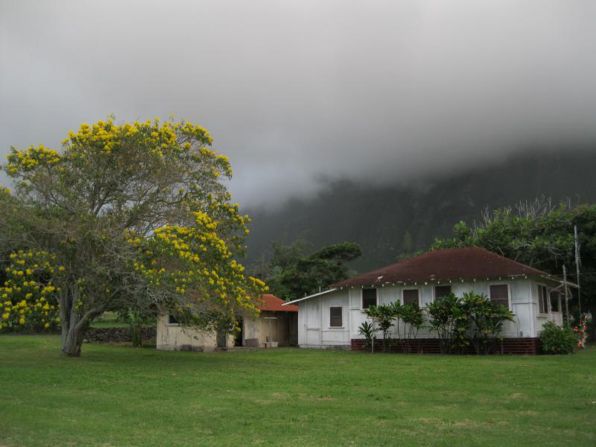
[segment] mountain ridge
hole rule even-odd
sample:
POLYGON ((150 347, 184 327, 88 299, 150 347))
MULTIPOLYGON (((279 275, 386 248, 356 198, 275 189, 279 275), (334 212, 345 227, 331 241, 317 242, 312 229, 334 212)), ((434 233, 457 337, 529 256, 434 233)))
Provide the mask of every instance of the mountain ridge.
POLYGON ((309 199, 293 199, 276 209, 245 210, 252 216, 251 233, 248 239, 248 266, 261 262, 270 255, 272 242, 290 243, 303 239, 315 248, 336 242, 353 241, 361 245, 364 255, 351 264, 356 271, 364 271, 394 262, 402 255, 426 249, 435 237, 448 236, 454 224, 461 220, 471 223, 479 218, 482 210, 514 205, 519 202, 547 196, 556 202, 569 199, 572 203, 596 202, 596 150, 582 149, 534 152, 509 157, 502 161, 464 170, 451 176, 409 185, 398 183, 378 186, 360 184, 346 179, 340 179, 326 184, 316 197, 309 199))

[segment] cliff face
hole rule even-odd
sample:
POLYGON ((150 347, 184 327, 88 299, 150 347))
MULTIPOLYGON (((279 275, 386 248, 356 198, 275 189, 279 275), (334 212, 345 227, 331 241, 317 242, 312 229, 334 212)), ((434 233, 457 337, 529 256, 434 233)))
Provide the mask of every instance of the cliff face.
POLYGON ((427 248, 435 237, 449 234, 453 224, 461 220, 472 223, 486 207, 493 208, 511 205, 523 200, 531 200, 542 196, 551 197, 553 201, 592 202, 596 200, 596 150, 560 150, 542 153, 537 152, 510 158, 503 163, 466 170, 453 176, 420 182, 425 186, 390 185, 378 187, 356 184, 347 180, 330 183, 312 200, 293 200, 276 210, 245 210, 253 219, 249 241, 248 264, 253 263, 269 255, 272 241, 290 243, 298 239, 306 240, 315 247, 346 240, 360 243, 364 255, 352 265, 355 270, 362 271, 392 262, 401 255, 427 248))

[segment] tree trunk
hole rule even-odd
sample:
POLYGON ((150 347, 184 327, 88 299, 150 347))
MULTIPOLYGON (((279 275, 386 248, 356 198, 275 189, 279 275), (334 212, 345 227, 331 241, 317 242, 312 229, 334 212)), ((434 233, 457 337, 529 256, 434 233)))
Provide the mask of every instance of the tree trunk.
POLYGON ((65 355, 73 357, 79 357, 81 353, 81 347, 83 342, 84 336, 84 332, 81 330, 77 330, 76 327, 71 327, 67 332, 65 337, 63 334, 62 341, 62 351, 65 355))
POLYGON ((67 290, 60 296, 61 335, 62 351, 66 356, 79 357, 81 354, 81 348, 84 338, 85 333, 89 326, 89 322, 92 317, 102 312, 100 311, 88 311, 84 314, 73 305, 76 301, 76 290, 67 290))

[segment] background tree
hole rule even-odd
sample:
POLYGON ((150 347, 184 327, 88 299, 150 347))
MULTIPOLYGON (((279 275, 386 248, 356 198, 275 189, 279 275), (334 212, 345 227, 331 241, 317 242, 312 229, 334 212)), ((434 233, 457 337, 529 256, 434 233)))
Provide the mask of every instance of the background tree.
POLYGON ((230 196, 222 180, 230 178, 232 173, 228 159, 210 149, 212 138, 206 130, 192 123, 155 120, 118 125, 111 118, 91 125, 83 124, 77 132, 70 132, 60 152, 41 145, 22 150, 12 149, 4 168, 14 182, 16 194, 2 197, 1 206, 5 212, 0 218, 0 245, 27 248, 49 254, 63 273, 52 278, 58 289, 63 353, 79 356, 85 332, 91 321, 105 311, 132 307, 140 300, 149 300, 161 309, 166 308, 191 316, 187 321, 207 326, 228 318, 238 309, 255 310, 255 300, 265 288, 262 282, 247 277, 237 259, 244 254, 244 238, 247 233, 247 217, 239 214, 238 205, 230 203, 230 196))
MULTIPOLYGON (((523 202, 513 207, 484 212, 479 222, 471 226, 461 221, 453 227, 452 237, 434 240, 433 248, 442 248, 472 246, 479 246, 558 276, 562 274, 563 263, 567 266, 569 279, 575 282, 574 236, 573 227, 577 225, 579 232, 579 239, 581 247, 582 271, 581 279, 582 293, 582 310, 596 311, 596 205, 581 205, 573 207, 568 203, 554 205, 547 198, 530 202, 523 202)), ((577 299, 570 304, 577 307, 577 299)))
POLYGON ((273 293, 287 300, 298 298, 317 291, 328 286, 333 283, 347 278, 350 272, 347 264, 361 255, 360 247, 356 243, 346 242, 329 245, 311 254, 305 254, 306 245, 299 241, 291 245, 287 246, 279 244, 273 244, 273 255, 268 268, 267 282, 273 293))

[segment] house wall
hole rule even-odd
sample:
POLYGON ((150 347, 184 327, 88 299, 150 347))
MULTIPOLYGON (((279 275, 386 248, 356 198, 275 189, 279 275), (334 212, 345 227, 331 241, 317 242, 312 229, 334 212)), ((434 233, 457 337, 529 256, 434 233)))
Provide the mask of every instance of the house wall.
MULTIPOLYGON (((300 347, 331 347, 336 346, 349 347, 352 339, 363 339, 358 328, 367 318, 362 309, 362 288, 350 288, 334 292, 297 303, 299 307, 298 322, 298 341, 300 347), (342 306, 343 327, 339 328, 329 327, 330 310, 331 306, 342 306)), ((537 337, 544 322, 551 320, 560 324, 562 317, 560 312, 538 315, 538 284, 530 279, 501 281, 482 281, 458 283, 452 283, 452 292, 458 296, 471 291, 489 296, 489 285, 504 284, 509 285, 510 308, 515 316, 513 322, 504 323, 502 335, 508 338, 516 338, 537 337)), ((425 307, 434 300, 434 284, 423 284, 418 286, 397 286, 381 287, 377 289, 377 304, 388 304, 398 300, 403 303, 402 290, 415 288, 419 290, 420 306, 425 307)), ((424 328, 418 334, 418 338, 433 338, 435 334, 424 328)), ((391 338, 397 336, 397 329, 394 324, 390 334, 391 338)))
MULTIPOLYGON (((563 315, 562 311, 556 312, 552 312, 549 308, 549 312, 545 313, 540 313, 539 300, 539 285, 549 286, 545 283, 537 282, 533 282, 531 292, 532 296, 531 305, 533 314, 535 317, 535 336, 539 336, 540 333, 544 324, 549 321, 552 321, 559 325, 563 325, 563 315)), ((564 299, 561 300, 561 305, 564 306, 564 299)), ((562 310, 562 307, 558 308, 562 310)))
MULTIPOLYGON (((181 350, 191 348, 194 350, 212 351, 217 348, 217 335, 215 331, 206 331, 188 327, 168 323, 168 316, 163 314, 158 317, 157 324, 156 347, 159 350, 181 350)), ((234 347, 234 335, 228 335, 227 346, 234 347)))

